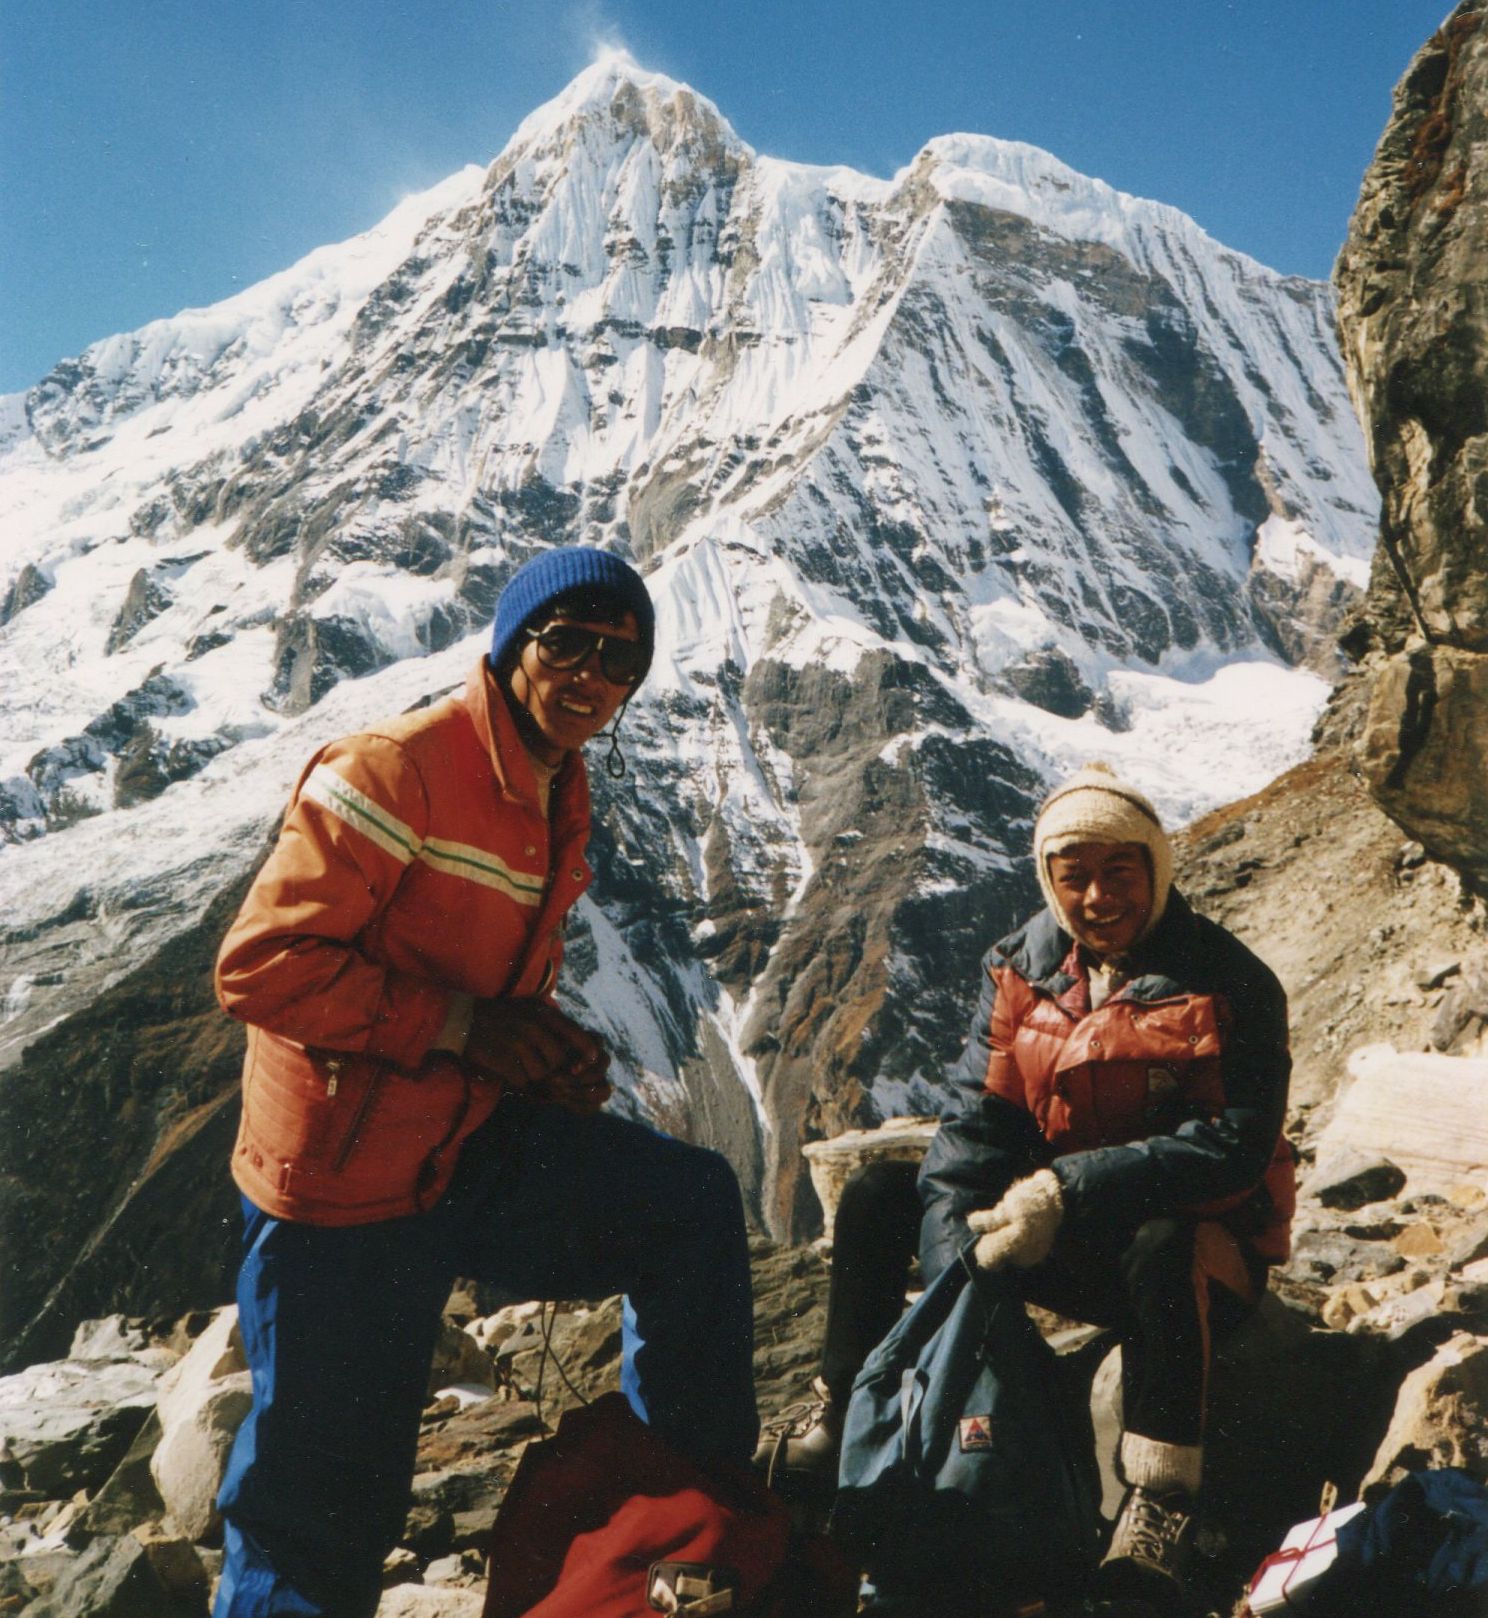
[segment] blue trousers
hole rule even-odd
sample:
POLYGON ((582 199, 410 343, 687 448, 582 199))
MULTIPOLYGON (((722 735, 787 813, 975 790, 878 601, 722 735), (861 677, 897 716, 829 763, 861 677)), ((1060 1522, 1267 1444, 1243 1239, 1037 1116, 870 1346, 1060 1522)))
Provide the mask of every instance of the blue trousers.
POLYGON ((449 1192, 426 1214, 354 1227, 330 1228, 279 1221, 245 1201, 245 1254, 238 1285, 240 1325, 253 1379, 254 1406, 238 1432, 218 1502, 225 1518, 225 1561, 215 1618, 370 1618, 378 1603, 381 1564, 404 1524, 426 1383, 443 1305, 456 1275, 478 1279, 533 1299, 594 1298, 624 1291, 622 1387, 637 1414, 694 1457, 746 1460, 758 1435, 753 1389, 751 1287, 741 1198, 734 1172, 723 1157, 606 1113, 583 1116, 511 1099, 467 1142, 449 1192))

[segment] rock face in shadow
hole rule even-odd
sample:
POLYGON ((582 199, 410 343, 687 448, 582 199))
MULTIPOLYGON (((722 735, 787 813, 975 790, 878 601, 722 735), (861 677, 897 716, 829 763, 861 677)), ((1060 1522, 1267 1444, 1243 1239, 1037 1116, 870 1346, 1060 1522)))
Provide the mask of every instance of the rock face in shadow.
POLYGON ((9 1369, 62 1354, 78 1321, 124 1306, 137 1315, 172 1315, 229 1298, 239 1252, 240 1206, 227 1169, 236 1129, 243 1032, 217 1009, 210 978, 217 945, 243 896, 246 878, 225 891, 203 917, 84 1011, 64 1020, 28 1047, 0 1090, 0 1246, 6 1254, 5 1287, 0 1299, 0 1368, 9 1369))
POLYGON ((1383 500, 1381 537, 1363 621, 1354 634, 1372 681, 1369 712, 1359 743, 1359 758, 1380 804, 1429 851, 1467 875, 1480 891, 1488 887, 1488 784, 1481 767, 1483 725, 1488 721, 1488 572, 1483 565, 1488 529, 1488 28, 1486 0, 1464 0, 1416 57, 1395 93, 1393 113, 1368 173, 1335 276, 1341 334, 1350 384, 1383 500))

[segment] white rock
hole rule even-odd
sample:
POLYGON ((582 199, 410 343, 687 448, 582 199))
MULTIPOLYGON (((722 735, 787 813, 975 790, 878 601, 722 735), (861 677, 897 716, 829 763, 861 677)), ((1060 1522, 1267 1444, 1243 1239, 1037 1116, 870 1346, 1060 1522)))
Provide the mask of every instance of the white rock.
POLYGON ((481 1618, 485 1603, 484 1590, 446 1586, 403 1584, 384 1592, 374 1618, 481 1618))
POLYGON ((489 1401, 495 1395, 492 1387, 477 1383, 455 1383, 436 1390, 432 1397, 437 1400, 447 1398, 457 1399, 461 1410, 489 1401))
POLYGON ((868 1162, 878 1160, 922 1160, 938 1128, 938 1119, 919 1117, 895 1117, 872 1129, 849 1131, 829 1139, 810 1142, 801 1148, 808 1164, 812 1185, 824 1212, 824 1239, 830 1240, 842 1191, 853 1174, 868 1162))
POLYGON ((1375 1333, 1385 1335, 1397 1335, 1411 1325, 1435 1315, 1440 1309, 1446 1287, 1445 1279, 1439 1277, 1421 1286, 1403 1289, 1382 1299, 1347 1322, 1346 1329, 1352 1333, 1375 1333))
POLYGON ((465 1329, 484 1349, 493 1350, 515 1334, 527 1320, 536 1316, 543 1305, 534 1301, 525 1301, 504 1307, 491 1315, 471 1322, 465 1329))
POLYGON ((1467 1179, 1488 1174, 1488 1060, 1417 1052, 1399 1052, 1387 1043, 1359 1048, 1347 1059, 1349 1081, 1340 1096, 1333 1117, 1317 1138, 1319 1167, 1334 1152, 1356 1151, 1376 1156, 1387 1141, 1389 1158, 1406 1172, 1411 1194, 1435 1191, 1445 1194, 1467 1179))
POLYGON ((218 1522, 215 1501, 235 1432, 251 1405, 251 1381, 237 1333, 236 1308, 230 1307, 219 1312, 181 1361, 162 1378, 158 1403, 163 1435, 151 1459, 151 1473, 172 1521, 188 1540, 201 1540, 214 1530, 218 1522))
POLYGON ((462 1559, 457 1552, 431 1561, 425 1569, 425 1579, 430 1584, 440 1584, 457 1580, 463 1576, 465 1571, 462 1559))
POLYGON ((141 1323, 119 1313, 102 1318, 82 1321, 76 1328, 67 1358, 76 1361, 129 1359, 149 1345, 149 1338, 141 1323))

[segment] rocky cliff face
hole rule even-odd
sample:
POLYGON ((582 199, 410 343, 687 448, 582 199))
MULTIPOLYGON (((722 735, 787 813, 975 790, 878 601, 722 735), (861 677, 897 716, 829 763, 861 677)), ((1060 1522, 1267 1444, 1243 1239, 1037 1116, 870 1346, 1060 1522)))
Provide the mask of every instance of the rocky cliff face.
POLYGON ((1488 710, 1488 267, 1488 5, 1465 0, 1418 55, 1396 91, 1393 114, 1368 174, 1336 274, 1340 326, 1350 379, 1383 501, 1381 543, 1370 586, 1366 617, 1351 637, 1352 649, 1367 653, 1372 695, 1359 753, 1372 789, 1391 816, 1430 851, 1488 891, 1488 782, 1481 765, 1488 710))
POLYGON ((1361 585, 1378 515, 1334 340, 1330 293, 1229 252, 1172 209, 1120 195, 1031 148, 967 135, 936 139, 892 181, 782 163, 754 152, 689 88, 610 59, 524 123, 504 153, 235 299, 102 342, 0 408, 0 496, 10 513, 0 644, 9 726, 0 757, 0 994, 0 1230, 21 1259, 0 1300, 0 1339, 37 1343, 70 1327, 66 1288, 124 1276, 153 1310, 161 1164, 179 1147, 220 1191, 193 1223, 210 1233, 234 1211, 209 1129, 181 1130, 230 1085, 231 1051, 166 1031, 210 1015, 205 976, 224 892, 244 881, 305 757, 320 743, 456 685, 475 656, 501 582, 542 544, 582 538, 636 557, 659 603, 658 663, 626 720, 631 778, 598 782, 597 881, 571 933, 567 1003, 613 1044, 623 1107, 726 1150, 766 1228, 800 1232, 815 1215, 801 1177, 800 1140, 937 1104, 940 1067, 959 1045, 980 951, 1033 897, 1022 861, 1029 815, 1048 778, 1099 753, 1144 785, 1177 822, 1262 782, 1300 755, 1324 689, 1329 627, 1361 585))

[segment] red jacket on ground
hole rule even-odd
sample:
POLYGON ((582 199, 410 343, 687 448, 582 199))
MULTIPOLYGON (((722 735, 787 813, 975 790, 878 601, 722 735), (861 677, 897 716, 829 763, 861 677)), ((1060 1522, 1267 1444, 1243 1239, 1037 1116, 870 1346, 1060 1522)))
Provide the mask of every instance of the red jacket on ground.
POLYGON ((446 1053, 431 1052, 455 996, 551 996, 561 958, 563 919, 592 880, 584 854, 590 827, 587 780, 578 754, 569 755, 552 786, 551 819, 539 809, 536 778, 508 708, 481 660, 461 694, 324 748, 310 762, 296 787, 278 839, 221 948, 216 986, 223 1009, 250 1025, 240 1131, 233 1159, 234 1179, 252 1202, 276 1217, 323 1225, 350 1225, 415 1213, 430 1206, 447 1187, 462 1141, 492 1113, 499 1092, 446 1053))

